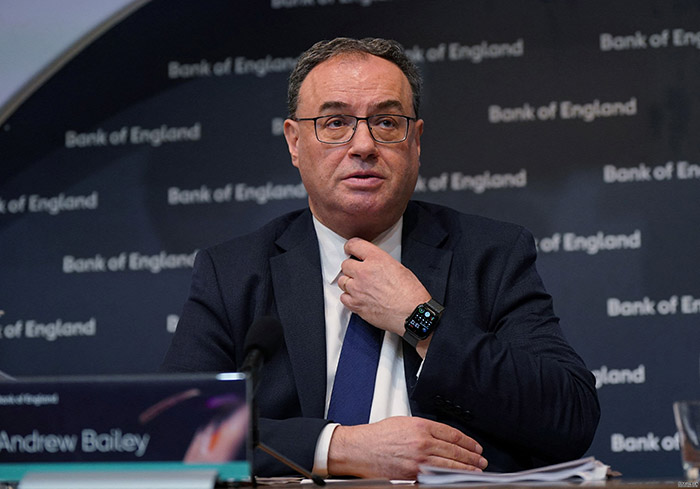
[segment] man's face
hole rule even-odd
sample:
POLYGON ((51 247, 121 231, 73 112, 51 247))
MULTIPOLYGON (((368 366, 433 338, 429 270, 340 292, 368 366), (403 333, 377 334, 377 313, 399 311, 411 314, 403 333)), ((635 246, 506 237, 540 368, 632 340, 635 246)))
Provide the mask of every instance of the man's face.
MULTIPOLYGON (((422 120, 410 122, 407 140, 391 144, 377 142, 372 139, 365 121, 360 121, 354 136, 349 142, 342 144, 325 144, 316 139, 313 121, 295 121, 287 119, 284 127, 293 165, 298 168, 309 196, 309 205, 315 216, 325 225, 346 238, 357 236, 372 239, 397 221, 402 214, 415 187, 418 174, 422 120)), ((411 86, 399 67, 389 61, 375 56, 343 55, 327 60, 312 69, 300 87, 296 117, 303 118, 337 114, 344 114, 362 117, 387 113, 414 116, 411 86)))

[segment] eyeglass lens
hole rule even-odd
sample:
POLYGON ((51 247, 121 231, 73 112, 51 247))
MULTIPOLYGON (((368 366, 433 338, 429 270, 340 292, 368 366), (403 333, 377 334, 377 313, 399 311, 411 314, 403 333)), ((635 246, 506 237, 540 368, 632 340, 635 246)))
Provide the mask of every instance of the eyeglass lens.
MULTIPOLYGON (((316 119, 316 133, 319 140, 323 142, 334 143, 347 142, 352 138, 359 120, 364 120, 364 118, 358 118, 354 116, 344 115, 333 115, 316 119)), ((408 121, 407 117, 387 114, 379 114, 371 116, 366 119, 372 136, 377 142, 398 142, 403 140, 407 137, 408 121)))

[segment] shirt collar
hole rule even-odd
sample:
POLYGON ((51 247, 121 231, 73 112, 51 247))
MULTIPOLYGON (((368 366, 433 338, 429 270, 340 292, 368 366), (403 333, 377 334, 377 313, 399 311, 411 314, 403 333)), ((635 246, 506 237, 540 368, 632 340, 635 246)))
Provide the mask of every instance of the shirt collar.
MULTIPOLYGON (((337 280, 340 274, 342 262, 350 257, 344 252, 344 245, 348 241, 324 225, 314 216, 313 221, 319 244, 322 271, 323 279, 328 283, 332 284, 337 280)), ((389 254, 399 262, 401 258, 401 244, 403 216, 396 223, 377 237, 373 242, 378 247, 389 254)))

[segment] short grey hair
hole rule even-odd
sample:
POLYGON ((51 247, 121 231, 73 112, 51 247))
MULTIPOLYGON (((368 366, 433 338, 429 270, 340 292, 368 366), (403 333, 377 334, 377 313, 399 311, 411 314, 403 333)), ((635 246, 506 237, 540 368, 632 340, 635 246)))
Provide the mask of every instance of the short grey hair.
POLYGON ((326 40, 317 42, 300 56, 295 67, 290 76, 288 87, 288 105, 289 117, 295 118, 298 105, 299 91, 304 80, 312 69, 321 63, 336 56, 357 54, 362 55, 373 55, 387 60, 398 66, 407 78, 412 90, 414 115, 418 118, 422 85, 422 80, 418 68, 405 53, 403 47, 396 41, 377 38, 352 39, 352 38, 339 37, 332 40, 326 40))

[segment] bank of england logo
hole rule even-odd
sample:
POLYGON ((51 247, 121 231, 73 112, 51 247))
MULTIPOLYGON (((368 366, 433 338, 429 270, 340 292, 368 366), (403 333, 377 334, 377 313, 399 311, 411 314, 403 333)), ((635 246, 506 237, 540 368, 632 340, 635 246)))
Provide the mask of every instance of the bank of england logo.
POLYGON ((605 385, 634 384, 641 384, 645 383, 645 364, 640 364, 637 368, 633 369, 626 368, 620 369, 610 369, 604 365, 598 369, 592 371, 596 379, 596 388, 599 389, 605 385))

